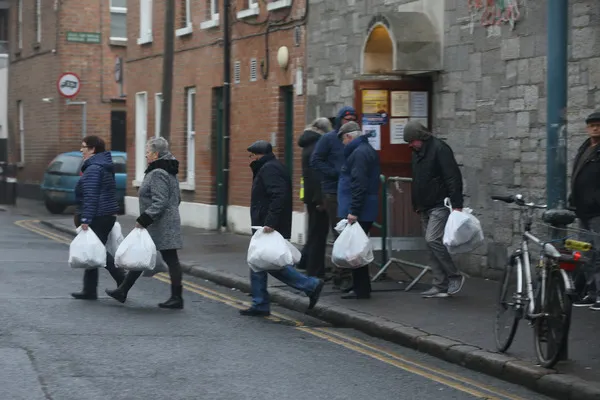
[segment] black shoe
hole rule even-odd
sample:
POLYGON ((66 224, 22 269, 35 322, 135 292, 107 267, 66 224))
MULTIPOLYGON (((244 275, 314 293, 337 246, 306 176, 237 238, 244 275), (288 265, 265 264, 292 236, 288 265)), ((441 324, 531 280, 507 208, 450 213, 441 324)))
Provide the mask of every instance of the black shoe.
POLYGON ((159 308, 168 309, 183 309, 184 306, 182 296, 182 287, 180 284, 179 286, 171 285, 171 291, 172 293, 170 298, 166 302, 157 304, 159 308))
POLYGON ((358 296, 358 295, 354 293, 349 293, 351 294, 348 294, 341 296, 341 299, 349 299, 364 300, 369 299, 371 298, 370 294, 366 295, 362 295, 358 296))
POLYGON ((244 310, 239 310, 240 315, 244 316, 263 317, 270 316, 270 311, 264 311, 256 309, 252 307, 249 308, 244 310))
POLYGON ((129 271, 125 276, 118 288, 114 290, 110 290, 106 289, 105 292, 107 295, 122 303, 125 303, 129 291, 135 283, 141 274, 141 272, 137 271, 129 271))
POLYGON ((573 303, 574 308, 575 307, 589 307, 595 304, 596 301, 594 296, 588 295, 587 295, 582 299, 573 303))
POLYGON ((83 292, 84 291, 80 292, 71 293, 71 296, 76 299, 83 300, 97 300, 97 293, 93 293, 83 292))
POLYGON ((596 301, 594 304, 589 307, 590 309, 591 310, 596 311, 600 311, 600 301, 596 301))
POLYGON ((321 293, 325 283, 323 280, 319 280, 319 282, 314 290, 309 297, 309 303, 308 310, 313 309, 319 300, 320 296, 321 293))
POLYGON ((120 286, 119 288, 112 290, 106 289, 105 292, 107 295, 120 302, 121 303, 125 303, 125 302, 127 298, 127 294, 120 286))

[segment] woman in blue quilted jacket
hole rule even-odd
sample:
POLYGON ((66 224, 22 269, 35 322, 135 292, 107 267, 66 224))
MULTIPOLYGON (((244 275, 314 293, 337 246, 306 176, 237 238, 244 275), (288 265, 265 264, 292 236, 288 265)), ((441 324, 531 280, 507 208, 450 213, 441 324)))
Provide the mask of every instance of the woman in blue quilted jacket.
MULTIPOLYGON (((116 186, 113 161, 110 152, 106 151, 105 142, 97 136, 88 136, 83 139, 81 150, 84 159, 81 169, 82 175, 75 189, 78 208, 74 220, 77 227, 81 226, 83 230, 91 229, 105 245, 109 235, 115 223, 119 208, 116 197, 116 186)), ((97 268, 85 269, 83 281, 83 291, 71 294, 75 299, 96 300, 99 273, 97 268)), ((113 257, 107 253, 106 268, 118 285, 122 284, 124 277, 124 271, 115 267, 113 257)))

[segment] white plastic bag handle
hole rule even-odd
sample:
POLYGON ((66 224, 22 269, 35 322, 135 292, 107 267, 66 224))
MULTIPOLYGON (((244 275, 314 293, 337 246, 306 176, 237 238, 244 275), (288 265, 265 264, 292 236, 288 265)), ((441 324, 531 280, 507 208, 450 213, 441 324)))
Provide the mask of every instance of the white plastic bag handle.
POLYGON ((444 201, 444 203, 445 207, 447 207, 452 213, 453 209, 453 208, 449 197, 446 197, 444 201))

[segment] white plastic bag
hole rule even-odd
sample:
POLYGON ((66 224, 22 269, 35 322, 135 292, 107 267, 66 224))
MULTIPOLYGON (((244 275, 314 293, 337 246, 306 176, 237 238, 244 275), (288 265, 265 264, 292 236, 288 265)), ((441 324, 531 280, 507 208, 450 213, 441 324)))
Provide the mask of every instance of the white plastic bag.
POLYGON ((461 211, 453 211, 449 198, 445 198, 445 206, 449 208, 451 212, 445 227, 443 241, 448 250, 452 254, 468 253, 474 250, 484 242, 484 236, 480 221, 472 214, 472 209, 466 207, 461 211))
POLYGON ((341 268, 358 268, 370 264, 374 259, 373 250, 369 238, 365 233, 359 223, 349 224, 346 218, 337 224, 335 230, 343 229, 334 243, 332 251, 332 262, 337 266, 341 268))
POLYGON ((134 228, 122 242, 119 246, 115 255, 115 267, 135 271, 143 271, 154 270, 156 263, 156 247, 147 230, 142 228, 134 228))
POLYGON ((83 230, 80 226, 76 229, 77 235, 70 244, 68 264, 73 268, 102 268, 106 266, 106 249, 105 247, 92 229, 83 230))
POLYGON ((106 251, 114 257, 118 248, 120 244, 124 239, 122 232, 121 226, 119 222, 115 222, 115 223, 110 233, 109 233, 106 245, 106 251))
POLYGON ((143 278, 144 277, 152 277, 157 274, 160 273, 164 273, 169 271, 166 263, 162 257, 161 251, 157 251, 156 256, 156 265, 154 269, 152 270, 147 270, 142 273, 143 278))
POLYGON ((265 233, 263 227, 253 227, 256 231, 250 242, 247 255, 247 262, 250 268, 256 272, 272 270, 280 270, 287 266, 297 264, 301 258, 301 252, 278 232, 265 233))

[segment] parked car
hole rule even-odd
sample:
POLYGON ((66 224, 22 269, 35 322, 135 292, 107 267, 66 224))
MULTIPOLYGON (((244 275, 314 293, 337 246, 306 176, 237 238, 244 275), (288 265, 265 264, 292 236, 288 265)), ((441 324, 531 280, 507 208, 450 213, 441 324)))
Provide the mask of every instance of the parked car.
MULTIPOLYGON (((75 193, 75 188, 81 175, 81 168, 83 161, 81 152, 67 152, 59 155, 50 163, 45 172, 41 189, 46 208, 51 214, 60 214, 68 207, 76 204, 75 193)), ((126 171, 127 153, 118 151, 110 151, 115 165, 115 173, 117 194, 117 198, 121 211, 124 212, 124 201, 127 178, 126 171)))

